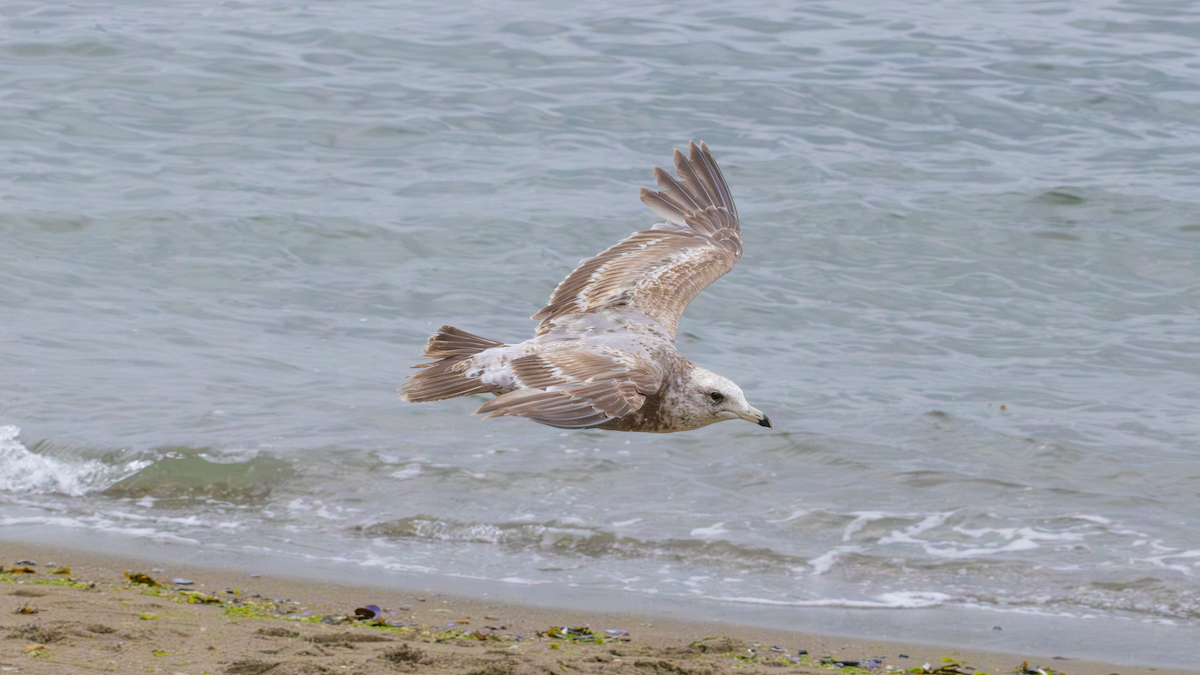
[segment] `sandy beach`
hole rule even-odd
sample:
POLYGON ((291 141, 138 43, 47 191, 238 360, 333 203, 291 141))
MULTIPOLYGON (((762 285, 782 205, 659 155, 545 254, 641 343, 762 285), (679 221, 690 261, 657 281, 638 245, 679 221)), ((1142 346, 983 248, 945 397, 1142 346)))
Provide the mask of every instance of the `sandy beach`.
POLYGON ((755 673, 901 672, 920 673, 1012 673, 1090 675, 1198 672, 957 649, 952 646, 901 644, 746 627, 670 621, 652 617, 526 607, 484 599, 254 575, 239 571, 159 565, 154 561, 107 557, 42 545, 0 542, 0 593, 4 598, 0 624, 0 672, 27 673, 133 672, 229 675, 396 672, 467 675, 519 675, 605 673, 628 675, 708 675, 723 671, 755 673))

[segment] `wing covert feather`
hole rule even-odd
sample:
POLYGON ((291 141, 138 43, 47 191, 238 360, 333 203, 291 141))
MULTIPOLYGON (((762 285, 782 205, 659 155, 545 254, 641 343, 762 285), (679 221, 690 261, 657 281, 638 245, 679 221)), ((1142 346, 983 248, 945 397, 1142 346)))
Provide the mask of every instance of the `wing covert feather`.
POLYGON ((583 350, 562 350, 553 352, 531 354, 514 359, 511 364, 515 375, 524 388, 500 396, 482 405, 476 412, 494 416, 519 416, 560 428, 586 428, 600 425, 638 410, 645 403, 646 395, 656 393, 661 385, 661 374, 648 365, 637 363, 627 356, 599 353, 583 350))

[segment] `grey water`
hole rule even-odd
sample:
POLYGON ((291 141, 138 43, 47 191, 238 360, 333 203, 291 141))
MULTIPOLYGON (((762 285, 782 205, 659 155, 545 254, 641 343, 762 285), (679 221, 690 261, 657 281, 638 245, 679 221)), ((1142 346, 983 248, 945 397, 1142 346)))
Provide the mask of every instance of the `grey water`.
POLYGON ((433 2, 8 2, 0 10, 0 538, 86 541, 108 548, 451 587, 457 582, 538 601, 672 607, 691 615, 832 627, 869 616, 933 643, 964 627, 1007 645, 1142 662, 1181 662, 1200 636, 1200 4, 1193 2, 745 2, 437 3, 433 2), (685 313, 677 346, 697 363, 736 380, 776 429, 732 422, 674 436, 560 431, 521 420, 470 418, 482 397, 411 406, 394 395, 428 335, 443 323, 506 342, 531 336, 531 316, 578 261, 657 221, 636 195, 690 138, 709 142, 741 211, 746 256, 685 313), (1047 647, 1018 626, 1047 620, 1064 641, 1047 647), (1067 636, 1130 634, 1138 641, 1071 642, 1067 636))

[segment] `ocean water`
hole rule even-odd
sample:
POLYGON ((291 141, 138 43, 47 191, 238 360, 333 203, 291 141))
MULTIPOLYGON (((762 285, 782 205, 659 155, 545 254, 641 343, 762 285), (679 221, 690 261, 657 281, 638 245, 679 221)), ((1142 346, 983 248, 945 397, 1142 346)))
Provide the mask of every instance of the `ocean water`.
POLYGON ((1060 2, 638 3, 116 2, 10 2, 0 14, 0 492, 0 538, 65 542, 317 574, 363 575, 377 582, 471 588, 547 602, 674 608, 680 614, 865 631, 887 622, 934 643, 969 625, 978 643, 1191 665, 1181 645, 1200 643, 1200 28, 1196 2, 1060 2), (579 260, 656 221, 636 194, 688 139, 709 142, 742 212, 746 254, 736 269, 704 292, 685 313, 677 345, 693 361, 736 380, 776 429, 732 422, 674 436, 560 431, 521 420, 470 418, 483 397, 412 406, 394 394, 430 333, 444 322, 496 340, 523 341, 554 286, 579 260), (1048 621, 1058 645, 1016 630, 1025 621, 1048 621), (1137 643, 1080 642, 1070 639, 1134 634, 1137 643))

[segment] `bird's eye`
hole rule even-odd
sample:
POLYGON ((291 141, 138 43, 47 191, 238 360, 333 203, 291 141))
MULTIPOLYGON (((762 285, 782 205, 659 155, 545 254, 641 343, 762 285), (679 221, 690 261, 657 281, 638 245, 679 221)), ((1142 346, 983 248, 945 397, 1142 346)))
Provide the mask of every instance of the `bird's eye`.
POLYGON ((720 403, 725 400, 725 396, 719 392, 715 391, 709 393, 709 398, 715 403, 720 403))

